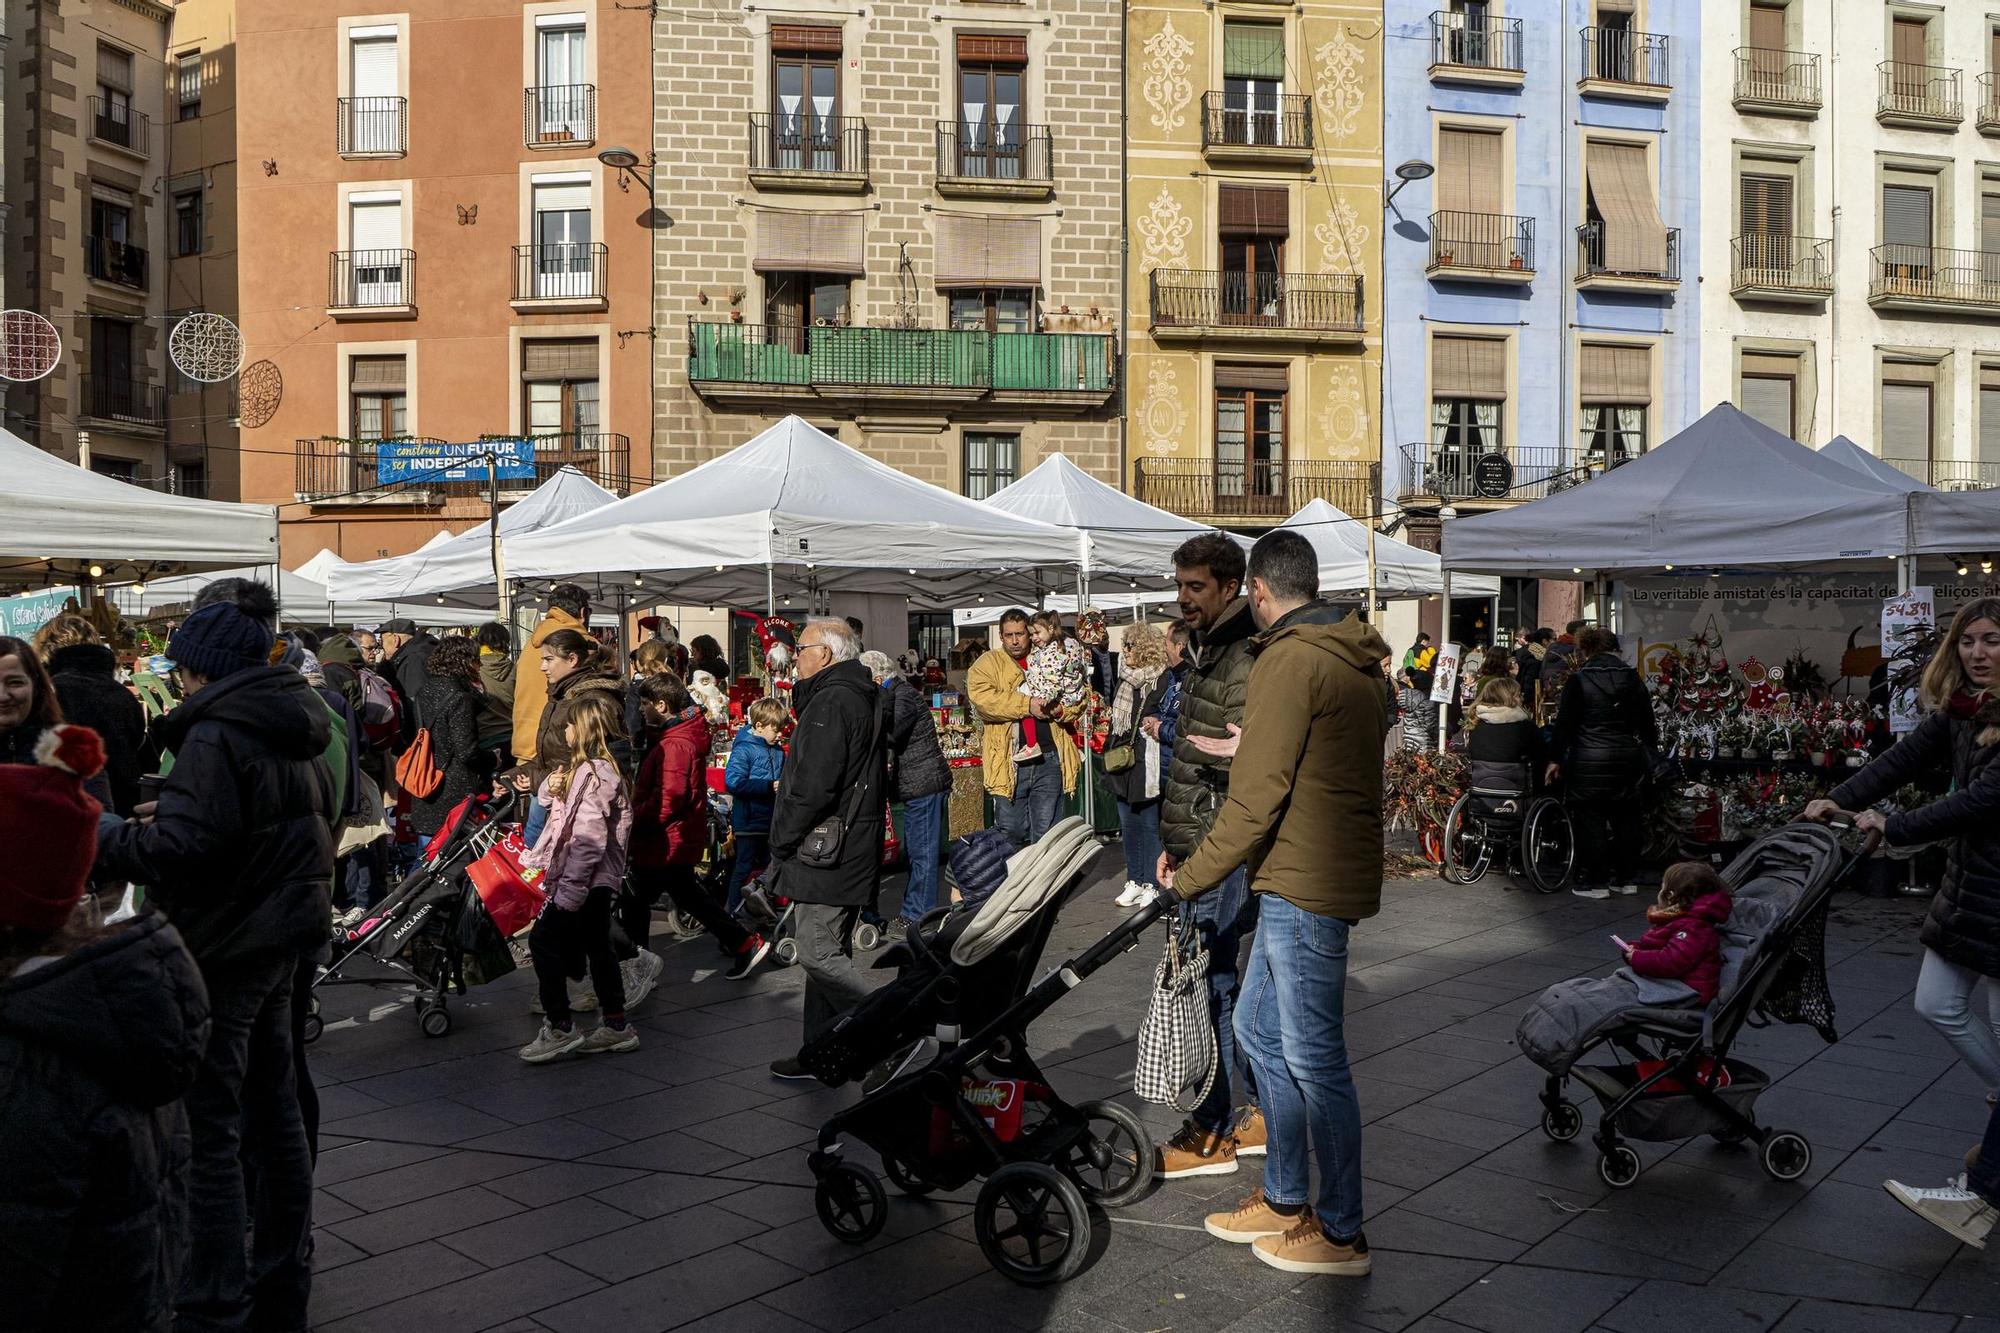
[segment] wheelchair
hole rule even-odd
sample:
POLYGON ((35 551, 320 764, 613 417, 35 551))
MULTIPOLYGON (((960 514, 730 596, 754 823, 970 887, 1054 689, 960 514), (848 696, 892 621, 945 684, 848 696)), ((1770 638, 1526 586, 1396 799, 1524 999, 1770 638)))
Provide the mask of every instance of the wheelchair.
POLYGON ((1450 883, 1471 884, 1483 878, 1498 861, 1510 873, 1524 878, 1540 893, 1557 893, 1566 886, 1576 863, 1575 829, 1560 799, 1552 795, 1534 792, 1531 772, 1524 766, 1509 766, 1503 782, 1483 774, 1451 807, 1440 830, 1444 856, 1444 878, 1450 883))

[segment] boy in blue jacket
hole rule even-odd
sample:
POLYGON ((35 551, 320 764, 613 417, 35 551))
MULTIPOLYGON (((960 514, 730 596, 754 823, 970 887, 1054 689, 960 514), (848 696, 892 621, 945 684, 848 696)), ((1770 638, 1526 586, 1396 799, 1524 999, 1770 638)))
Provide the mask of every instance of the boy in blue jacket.
POLYGON ((741 889, 766 863, 769 831, 785 754, 779 740, 788 716, 785 705, 768 696, 750 704, 747 722, 734 738, 725 770, 725 788, 732 798, 731 823, 735 844, 735 857, 727 888, 727 908, 733 915, 742 907, 741 889))

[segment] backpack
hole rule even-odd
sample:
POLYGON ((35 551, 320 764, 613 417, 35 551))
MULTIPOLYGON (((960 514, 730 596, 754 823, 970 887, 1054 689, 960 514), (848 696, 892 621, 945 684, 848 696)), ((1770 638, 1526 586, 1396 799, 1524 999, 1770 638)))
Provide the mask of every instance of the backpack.
POLYGON ((443 773, 434 760, 431 733, 426 729, 419 729, 413 741, 396 762, 395 779, 399 788, 419 800, 429 798, 442 783, 443 773))
POLYGON ((358 672, 362 688, 362 706, 359 712, 359 719, 369 746, 375 749, 387 749, 400 738, 402 727, 402 702, 395 689, 373 670, 361 667, 358 672))

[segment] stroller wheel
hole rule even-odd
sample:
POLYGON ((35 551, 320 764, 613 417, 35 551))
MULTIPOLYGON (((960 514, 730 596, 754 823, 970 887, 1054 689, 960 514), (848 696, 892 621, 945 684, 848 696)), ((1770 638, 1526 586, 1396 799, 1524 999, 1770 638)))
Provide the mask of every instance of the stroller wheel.
POLYGON ((936 1187, 897 1157, 892 1155, 883 1157, 884 1174, 899 1191, 907 1195, 918 1197, 930 1194, 936 1187))
POLYGON ((1629 1188, 1637 1179, 1641 1170, 1641 1163, 1636 1151, 1624 1144, 1616 1144, 1600 1156, 1598 1164, 1600 1177, 1609 1185, 1618 1189, 1629 1188))
POLYGON ((315 993, 309 997, 308 1012, 313 1015, 319 1015, 321 1011, 321 1001, 319 996, 315 993))
POLYGON ((862 922, 856 926, 853 936, 853 943, 856 950, 871 951, 881 943, 881 928, 869 922, 862 922))
POLYGON ((1020 1161, 1005 1164, 984 1183, 976 1201, 974 1223, 979 1245, 994 1268, 1012 1281, 1029 1286, 1048 1286, 1070 1279, 1083 1267, 1091 1243, 1091 1222, 1083 1196, 1069 1177, 1041 1162, 1020 1161))
POLYGON ((690 914, 677 909, 669 915, 669 930, 676 939, 685 940, 696 938, 704 932, 701 922, 690 914))
POLYGON ((847 1162, 833 1162, 819 1178, 815 1190, 815 1208, 825 1229, 836 1238, 851 1244, 862 1244, 878 1235, 886 1222, 887 1198, 879 1182, 871 1172, 847 1162))
POLYGON ((791 966, 798 962, 799 953, 797 941, 789 936, 778 941, 773 949, 773 956, 780 965, 791 966))
POLYGON ((1573 1103, 1563 1102, 1545 1111, 1541 1122, 1543 1130, 1550 1139, 1559 1142, 1570 1142, 1579 1135, 1584 1122, 1581 1110, 1573 1103))
POLYGON ((1793 1181, 1802 1177, 1810 1168, 1812 1160, 1811 1146, 1803 1136, 1793 1131, 1774 1131, 1763 1141, 1762 1160, 1765 1169, 1772 1178, 1781 1181, 1793 1181))
POLYGON ((1733 1146, 1742 1143, 1748 1136, 1747 1131, 1732 1127, 1714 1131, 1710 1136, 1716 1143, 1728 1146, 1733 1146))
POLYGON ((1061 1166, 1089 1201, 1108 1207, 1117 1207, 1136 1201, 1152 1184, 1155 1170, 1152 1142, 1140 1119, 1124 1105, 1109 1101, 1091 1101, 1076 1108, 1088 1123, 1087 1133, 1072 1146, 1061 1166))
MULTIPOLYGON (((323 1021, 317 1012, 309 1012, 302 1021, 301 1036, 303 1042, 307 1044, 315 1043, 323 1033, 324 1025, 323 1021)), ((313 1009, 318 1009, 316 1000, 313 1009)))
POLYGON ((452 1019, 448 1010, 441 1004, 434 1004, 422 1012, 419 1019, 421 1030, 427 1037, 438 1038, 447 1035, 452 1027, 452 1019))

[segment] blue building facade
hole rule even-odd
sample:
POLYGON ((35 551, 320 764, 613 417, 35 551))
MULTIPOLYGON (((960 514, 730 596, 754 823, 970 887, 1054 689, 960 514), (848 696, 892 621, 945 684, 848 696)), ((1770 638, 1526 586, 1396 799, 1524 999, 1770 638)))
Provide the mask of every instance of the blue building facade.
MULTIPOLYGON (((1462 513, 1539 497, 1630 458, 1673 434, 1699 414, 1700 5, 1682 0, 1392 0, 1385 6, 1385 159, 1391 170, 1383 242, 1385 332, 1383 414, 1384 494, 1404 506, 1414 541, 1434 542, 1437 509, 1448 502, 1462 513)), ((1482 640, 1526 621, 1559 619, 1537 604, 1538 589, 1507 588, 1496 625, 1468 626, 1462 637, 1482 640)))

